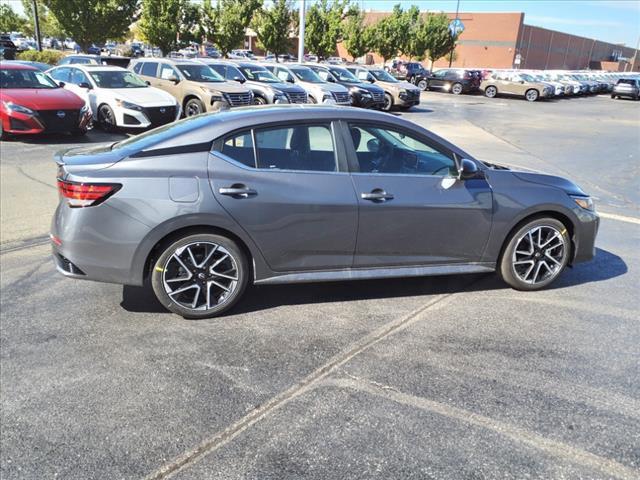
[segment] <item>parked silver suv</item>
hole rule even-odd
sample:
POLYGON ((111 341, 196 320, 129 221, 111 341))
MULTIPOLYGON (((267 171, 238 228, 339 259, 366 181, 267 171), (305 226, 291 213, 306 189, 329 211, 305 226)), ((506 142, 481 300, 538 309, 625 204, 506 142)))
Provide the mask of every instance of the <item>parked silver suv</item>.
POLYGON ((620 78, 615 85, 611 94, 611 99, 627 97, 636 100, 640 99, 640 78, 620 78))

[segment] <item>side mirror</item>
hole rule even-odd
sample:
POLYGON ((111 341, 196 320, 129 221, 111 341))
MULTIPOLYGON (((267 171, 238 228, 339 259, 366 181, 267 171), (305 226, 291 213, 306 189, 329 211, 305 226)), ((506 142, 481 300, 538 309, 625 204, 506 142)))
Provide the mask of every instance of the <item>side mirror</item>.
POLYGON ((336 80, 331 76, 327 76, 327 79, 326 80, 331 83, 336 83, 336 80))
POLYGON ((84 88, 88 90, 92 89, 91 85, 90 84, 86 82, 83 82, 77 85, 81 88, 84 88))
POLYGON ((144 82, 149 86, 151 85, 150 81, 147 80, 147 81, 144 82))
POLYGON ((292 77, 288 77, 287 80, 288 83, 295 83, 293 78, 292 77))
POLYGON ((62 81, 58 81, 60 82, 57 82, 59 86, 59 87, 63 87, 67 84, 66 83, 62 81))
POLYGON ((242 84, 245 83, 246 80, 243 78, 239 77, 235 77, 233 80, 242 84))
POLYGON ((371 83, 375 83, 375 81, 374 77, 370 76, 366 79, 371 83))
POLYGON ((174 75, 173 75, 169 77, 168 78, 167 80, 171 81, 175 84, 179 83, 180 80, 174 75))
POLYGON ((460 161, 460 166, 458 169, 458 179, 463 180, 474 178, 478 172, 478 168, 476 163, 468 159, 465 158, 460 161))

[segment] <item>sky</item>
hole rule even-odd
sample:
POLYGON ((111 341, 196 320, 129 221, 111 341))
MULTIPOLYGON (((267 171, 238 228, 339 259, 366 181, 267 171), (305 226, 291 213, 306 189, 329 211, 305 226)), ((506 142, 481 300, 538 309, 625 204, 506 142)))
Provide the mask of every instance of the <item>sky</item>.
MULTIPOLYGON (((623 43, 631 47, 636 47, 640 34, 640 0, 521 0, 517 1, 503 0, 460 0, 460 11, 469 12, 525 12, 524 22, 529 25, 537 26, 614 43, 623 43)), ((394 4, 400 3, 404 6, 416 5, 422 10, 455 12, 457 0, 354 0, 361 8, 382 11, 392 10, 394 4)))
MULTIPOLYGON (((537 26, 614 43, 623 43, 631 47, 636 47, 640 36, 640 0, 472 0, 460 0, 460 11, 469 12, 525 12, 525 24, 537 26)), ((455 12, 457 0, 351 0, 363 9, 390 11, 395 3, 401 3, 406 9, 411 5, 416 5, 422 10, 429 10, 455 12)), ((22 13, 21 0, 0 0, 0 3, 7 3, 22 13)), ((311 4, 315 0, 307 0, 307 4, 311 4)), ((192 0, 198 4, 203 0, 192 0)), ((294 5, 299 0, 293 0, 294 5)))

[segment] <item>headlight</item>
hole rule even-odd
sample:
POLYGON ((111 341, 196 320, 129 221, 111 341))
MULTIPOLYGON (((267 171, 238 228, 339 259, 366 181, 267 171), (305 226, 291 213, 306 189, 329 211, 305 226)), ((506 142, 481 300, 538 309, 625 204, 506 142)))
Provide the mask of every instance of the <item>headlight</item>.
POLYGON ((142 109, 144 108, 136 104, 119 99, 115 100, 117 106, 123 108, 133 110, 140 111, 144 110, 142 109))
POLYGON ((351 89, 351 93, 355 93, 360 95, 363 96, 371 96, 370 92, 365 89, 360 88, 356 87, 354 87, 351 89))
POLYGON ((10 101, 7 102, 3 101, 3 105, 8 111, 26 114, 27 115, 35 115, 34 111, 28 108, 14 103, 10 101))
POLYGON ((595 210, 595 206, 592 198, 590 197, 576 196, 571 196, 571 197, 575 202, 577 205, 586 210, 593 211, 595 210))

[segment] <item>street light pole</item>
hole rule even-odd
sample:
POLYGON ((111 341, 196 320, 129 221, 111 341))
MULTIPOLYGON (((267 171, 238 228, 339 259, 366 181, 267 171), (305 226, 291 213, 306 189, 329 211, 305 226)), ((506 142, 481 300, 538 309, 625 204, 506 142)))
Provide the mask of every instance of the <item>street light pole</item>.
MULTIPOLYGON (((450 54, 449 63, 449 69, 452 65, 453 57, 455 47, 453 44, 452 47, 450 54)), ((456 11, 455 17, 456 25, 459 15, 459 8, 460 0, 457 0, 456 11)), ((452 32, 452 44, 454 35, 452 32)))
POLYGON ((34 28, 36 39, 37 51, 42 51, 41 38, 40 34, 39 21, 37 4, 37 0, 33 0, 32 2, 34 21, 34 28))
POLYGON ((300 0, 299 19, 299 24, 298 47, 298 61, 302 63, 304 56, 304 46, 305 24, 305 0, 300 0))

